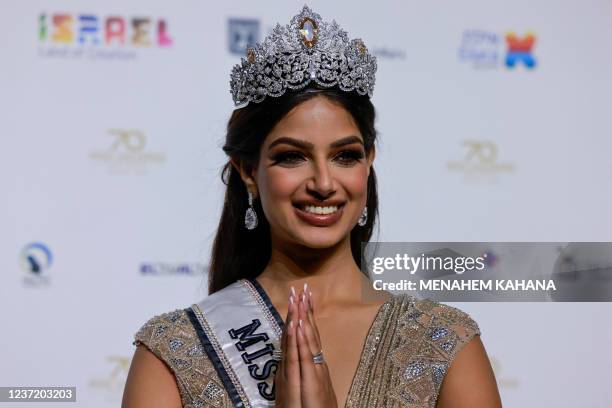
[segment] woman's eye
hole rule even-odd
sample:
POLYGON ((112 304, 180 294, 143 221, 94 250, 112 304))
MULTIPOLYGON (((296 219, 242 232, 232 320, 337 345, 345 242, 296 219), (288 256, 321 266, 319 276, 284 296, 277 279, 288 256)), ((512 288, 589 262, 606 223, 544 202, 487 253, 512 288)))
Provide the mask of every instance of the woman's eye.
POLYGON ((274 155, 273 158, 274 162, 277 163, 293 164, 297 163, 303 159, 302 155, 300 153, 296 152, 284 152, 274 155))
POLYGON ((336 157, 342 164, 352 164, 357 161, 358 161, 364 157, 363 153, 361 151, 351 150, 347 150, 339 153, 336 157))
MULTIPOLYGON (((306 160, 303 154, 299 152, 295 151, 288 151, 284 152, 278 153, 272 157, 274 164, 279 164, 294 165, 306 160)), ((363 158, 364 156, 363 152, 354 150, 346 150, 338 153, 333 159, 343 165, 351 165, 363 158)))

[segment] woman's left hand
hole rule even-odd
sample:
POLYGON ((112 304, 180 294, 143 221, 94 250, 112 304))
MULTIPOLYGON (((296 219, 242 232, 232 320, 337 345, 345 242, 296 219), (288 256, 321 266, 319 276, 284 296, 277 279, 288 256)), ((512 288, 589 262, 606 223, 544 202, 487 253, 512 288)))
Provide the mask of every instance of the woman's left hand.
POLYGON ((306 286, 301 292, 298 298, 298 316, 297 339, 298 351, 300 363, 300 380, 301 400, 303 408, 337 408, 338 404, 331 380, 328 367, 325 361, 319 364, 315 364, 313 360, 313 356, 322 351, 320 338, 314 317, 314 310, 311 293, 306 286))

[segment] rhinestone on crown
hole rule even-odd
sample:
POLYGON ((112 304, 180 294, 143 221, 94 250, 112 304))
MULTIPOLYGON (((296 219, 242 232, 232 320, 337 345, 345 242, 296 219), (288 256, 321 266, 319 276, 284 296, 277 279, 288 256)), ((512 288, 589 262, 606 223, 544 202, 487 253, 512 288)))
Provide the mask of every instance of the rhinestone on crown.
POLYGON ((370 54, 361 39, 349 40, 346 32, 333 20, 329 22, 323 21, 319 15, 305 5, 302 10, 286 26, 276 25, 271 33, 261 42, 247 48, 246 57, 233 67, 230 77, 230 90, 236 108, 244 107, 251 102, 258 103, 268 97, 279 97, 289 90, 300 90, 313 82, 325 88, 337 86, 344 91, 355 91, 359 94, 372 97, 377 67, 376 57, 370 54))

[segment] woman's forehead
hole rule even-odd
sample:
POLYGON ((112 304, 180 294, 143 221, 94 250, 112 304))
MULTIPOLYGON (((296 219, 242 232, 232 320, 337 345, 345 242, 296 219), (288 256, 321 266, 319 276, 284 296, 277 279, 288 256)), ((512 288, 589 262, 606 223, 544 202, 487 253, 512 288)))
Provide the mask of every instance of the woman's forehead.
POLYGON ((271 144, 275 138, 284 136, 305 139, 310 139, 314 143, 322 140, 324 141, 344 137, 351 135, 360 135, 359 130, 352 116, 343 106, 324 97, 318 96, 302 103, 291 110, 282 118, 272 130, 267 141, 271 144))

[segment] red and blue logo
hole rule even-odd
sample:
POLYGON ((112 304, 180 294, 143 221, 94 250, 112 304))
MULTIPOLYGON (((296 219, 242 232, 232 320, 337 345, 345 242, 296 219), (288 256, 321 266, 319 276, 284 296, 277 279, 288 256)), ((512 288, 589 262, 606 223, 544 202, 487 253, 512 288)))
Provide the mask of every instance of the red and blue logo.
POLYGON ((536 39, 535 34, 530 32, 522 37, 517 36, 514 32, 508 32, 505 37, 508 48, 505 61, 506 67, 513 68, 520 63, 524 64, 527 68, 532 69, 536 67, 536 60, 532 52, 536 39))
POLYGON ((481 69, 496 69, 504 66, 509 69, 513 69, 521 65, 530 71, 537 66, 537 61, 534 55, 534 49, 536 41, 536 36, 532 31, 520 36, 510 30, 503 36, 496 32, 476 29, 464 30, 462 37, 460 46, 458 52, 459 61, 471 64, 474 68, 481 69))

